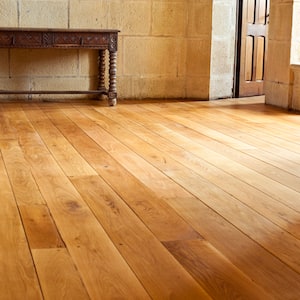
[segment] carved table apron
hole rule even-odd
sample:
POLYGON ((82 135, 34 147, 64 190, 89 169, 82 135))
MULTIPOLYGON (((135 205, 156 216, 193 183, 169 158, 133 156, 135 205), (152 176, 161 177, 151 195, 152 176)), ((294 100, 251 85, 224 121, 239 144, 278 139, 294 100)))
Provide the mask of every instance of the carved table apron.
POLYGON ((14 28, 0 28, 0 48, 27 48, 40 49, 45 48, 82 49, 94 49, 98 50, 98 84, 96 90, 82 91, 12 91, 0 89, 0 94, 96 94, 100 95, 103 94, 108 96, 108 102, 111 106, 115 105, 117 100, 116 77, 116 68, 118 36, 119 30, 106 30, 74 29, 58 29, 14 28), (105 53, 106 49, 109 53, 109 86, 107 90, 105 84, 105 53))

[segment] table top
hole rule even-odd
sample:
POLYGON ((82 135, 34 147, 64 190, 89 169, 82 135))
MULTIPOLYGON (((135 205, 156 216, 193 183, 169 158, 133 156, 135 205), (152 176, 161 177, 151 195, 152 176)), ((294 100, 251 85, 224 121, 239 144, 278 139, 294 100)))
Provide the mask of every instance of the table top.
POLYGON ((31 28, 13 27, 0 27, 0 32, 10 32, 12 31, 17 32, 15 31, 24 32, 64 32, 64 33, 68 32, 72 33, 76 32, 89 33, 116 33, 120 32, 120 30, 114 29, 98 29, 92 28, 94 29, 78 28, 31 28))
POLYGON ((0 48, 68 48, 79 49, 83 48, 90 49, 107 49, 110 51, 117 51, 117 42, 119 30, 113 29, 79 29, 71 28, 73 29, 51 28, 24 28, 0 27, 0 48))

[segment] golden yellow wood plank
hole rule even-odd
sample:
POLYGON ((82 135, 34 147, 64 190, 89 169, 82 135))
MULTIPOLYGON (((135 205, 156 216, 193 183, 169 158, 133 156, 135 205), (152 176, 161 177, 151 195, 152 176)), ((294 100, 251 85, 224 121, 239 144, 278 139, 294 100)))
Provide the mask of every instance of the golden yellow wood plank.
MULTIPOLYGON (((143 148, 144 144, 143 140, 137 138, 133 135, 128 134, 121 125, 116 124, 112 122, 104 116, 101 116, 101 122, 99 122, 99 113, 92 109, 82 107, 79 112, 73 109, 64 110, 64 113, 84 130, 86 134, 90 136, 95 141, 130 172, 134 174, 138 175, 139 180, 149 187, 160 197, 168 198, 173 197, 187 197, 191 195, 188 192, 178 185, 172 180, 161 172, 142 157, 144 153, 142 155, 132 150, 119 140, 117 136, 122 135, 122 140, 127 139, 133 143, 139 148, 143 148), (108 130, 105 130, 97 125, 98 123, 108 130), (116 133, 115 137, 111 134, 111 130, 116 133), (85 117, 88 117, 92 120, 89 120, 85 117)), ((168 159, 168 155, 165 155, 161 160, 164 164, 168 159)), ((126 122, 125 117, 122 121, 126 122)), ((118 112, 112 112, 114 115, 118 112)), ((156 140, 154 144, 158 141, 156 140)))
MULTIPOLYGON (((242 140, 253 147, 253 151, 258 148, 267 152, 275 154, 287 160, 291 160, 297 164, 300 157, 300 145, 294 143, 292 139, 288 141, 289 138, 286 138, 286 134, 282 134, 276 130, 276 124, 272 124, 274 134, 270 136, 270 129, 268 126, 268 130, 264 130, 264 127, 261 123, 257 124, 254 122, 246 121, 238 116, 231 116, 225 113, 221 109, 216 109, 214 113, 209 112, 204 115, 200 112, 192 108, 187 112, 180 115, 197 123, 200 117, 205 121, 205 126, 218 132, 224 133, 234 139, 242 140), (216 112, 222 119, 218 122, 214 121, 216 112)), ((296 125, 294 129, 298 129, 296 125)))
POLYGON ((79 128, 62 114, 53 112, 48 114, 53 123, 57 126, 74 146, 77 150, 90 164, 113 188, 140 217, 155 234, 162 241, 193 238, 199 236, 168 204, 158 197, 134 175, 129 172, 125 169, 114 159, 96 143, 90 138, 79 128))
POLYGON ((49 150, 56 159, 59 164, 66 174, 67 176, 90 175, 96 175, 97 173, 91 167, 78 153, 66 139, 44 114, 45 113, 38 109, 31 109, 30 107, 26 107, 26 115, 47 146, 49 150))
MULTIPOLYGON (((251 98, 250 102, 245 102, 244 104, 244 99, 235 105, 235 109, 230 109, 234 102, 234 100, 226 101, 227 105, 223 105, 219 102, 214 105, 217 110, 227 114, 229 116, 235 118, 239 118, 243 120, 245 124, 256 124, 256 128, 259 128, 261 126, 268 126, 269 130, 268 132, 270 135, 277 136, 276 132, 282 132, 283 134, 288 136, 288 141, 292 141, 299 145, 300 141, 294 138, 296 137, 300 137, 300 133, 298 129, 299 124, 300 124, 298 115, 293 112, 289 112, 284 109, 264 105, 264 97, 262 102, 255 102, 253 98, 251 98), (275 127, 277 129, 274 131, 275 127)), ((190 105, 194 106, 191 102, 190 105)))
MULTIPOLYGON (((247 273, 256 274, 252 279, 267 288, 271 285, 274 290, 272 293, 280 296, 284 295, 288 298, 292 298, 299 287, 295 280, 296 273, 291 272, 288 277, 283 279, 281 272, 276 271, 275 265, 282 264, 278 260, 273 257, 260 248, 253 245, 245 245, 246 242, 244 237, 236 232, 231 228, 224 221, 218 220, 217 215, 214 214, 206 208, 202 207, 200 202, 194 202, 194 199, 172 199, 174 200, 173 204, 178 206, 178 209, 190 222, 194 226, 199 228, 199 232, 203 233, 205 231, 212 239, 218 243, 220 236, 224 237, 222 244, 217 246, 221 247, 240 267, 247 273), (270 268, 273 269, 272 276, 269 276, 270 268), (211 215, 212 214, 210 221, 207 223, 207 217, 211 215), (282 288, 286 283, 289 287, 288 289, 282 288), (255 249, 255 251, 245 251, 245 249, 255 249), (223 233, 219 232, 220 227, 224 229, 223 233), (229 248, 233 247, 231 251, 227 252, 227 247, 229 248), (239 258, 236 257, 237 253, 240 254, 239 258), (282 280, 288 280, 284 284, 282 280), (233 244, 229 242, 236 241, 233 244), (259 276, 260 280, 256 280, 259 276), (259 263, 257 265, 254 261, 259 263)), ((120 131, 119 139, 121 140, 124 135, 124 130, 120 131)), ((128 125, 123 119, 120 123, 127 127, 128 125)), ((103 117, 100 115, 101 125, 103 122, 103 117)), ((187 145, 187 140, 185 143, 181 142, 180 145, 187 145)), ((112 126, 103 126, 108 130, 112 126)), ((155 144, 161 146, 161 140, 155 144)), ((116 111, 115 110, 109 115, 115 115, 116 111)), ((105 110, 105 114, 107 115, 107 110, 105 110)), ((142 148, 144 153, 145 149, 146 148, 142 148)), ((102 109, 97 109, 102 112, 102 109)))
MULTIPOLYGON (((208 181, 203 179, 199 176, 195 175, 190 172, 176 171, 166 173, 171 177, 192 193, 208 206, 223 216, 226 220, 234 225, 247 235, 253 238, 261 245, 270 251, 272 254, 281 259, 292 268, 298 272, 300 271, 300 264, 298 258, 300 255, 300 241, 296 237, 291 235, 284 229, 277 226, 266 218, 261 216, 261 215, 221 189, 208 181)), ((299 226, 296 220, 294 220, 294 227, 299 226)))
POLYGON ((11 182, 13 186, 13 190, 17 201, 29 244, 31 249, 37 248, 58 247, 64 246, 58 233, 55 225, 44 200, 37 186, 31 173, 30 165, 26 161, 20 148, 17 141, 11 140, 7 141, 0 141, 0 147, 6 164, 6 168, 11 182))
MULTIPOLYGON (((129 294, 131 298, 140 299, 148 298, 140 284, 119 253, 93 214, 67 179, 56 169, 57 176, 47 175, 42 172, 34 171, 42 193, 46 200, 64 241, 82 277, 89 294, 93 299, 104 298, 109 298, 113 296, 123 297, 129 294)), ((51 164, 54 169, 55 163, 45 160, 43 164, 51 164)))
MULTIPOLYGON (((242 153, 238 153, 232 149, 231 152, 236 153, 235 158, 243 157, 242 163, 248 167, 253 168, 264 175, 276 181, 281 182, 300 193, 300 168, 295 167, 300 160, 299 152, 294 148, 294 152, 285 149, 291 148, 292 143, 278 138, 270 137, 266 138, 266 134, 259 133, 259 129, 254 131, 252 126, 252 135, 248 126, 240 120, 234 119, 229 119, 220 112, 218 115, 222 115, 222 120, 218 122, 215 121, 215 114, 208 112, 204 113, 198 112, 190 108, 185 111, 178 117, 175 111, 163 115, 192 129, 199 129, 198 121, 200 117, 205 125, 201 127, 201 134, 212 136, 205 128, 209 128, 218 142, 225 144, 222 140, 218 139, 214 133, 219 132, 232 138, 240 140, 252 147, 239 149, 242 153)), ((151 105, 152 109, 158 110, 151 105)), ((227 148, 229 152, 231 149, 227 148)))
MULTIPOLYGON (((299 211, 299 178, 296 177, 284 171, 277 167, 272 166, 259 159, 263 157, 255 158, 240 151, 228 147, 219 141, 214 140, 207 136, 196 132, 192 128, 188 129, 180 130, 179 134, 188 138, 188 140, 193 140, 195 147, 194 153, 200 155, 201 148, 205 147, 212 151, 211 160, 214 160, 214 163, 233 175, 240 177, 241 176, 237 174, 242 172, 243 176, 243 180, 280 201, 299 211), (224 162, 220 164, 221 160, 224 162)), ((180 118, 180 122, 186 126, 191 125, 189 120, 180 118)), ((246 152, 253 153, 254 150, 248 149, 242 150, 246 152)), ((174 119, 178 119, 176 116, 174 119)))
POLYGON ((7 119, 3 113, 3 112, 6 108, 6 106, 3 107, 0 103, 0 133, 1 139, 15 139, 17 135, 16 136, 16 131, 14 127, 12 126, 11 125, 8 118, 7 119))
POLYGON ((14 128, 15 132, 15 138, 17 139, 20 133, 21 132, 22 132, 28 136, 34 137, 38 137, 38 135, 35 131, 31 124, 28 121, 24 122, 24 117, 26 120, 25 114, 20 103, 7 103, 6 105, 2 104, 2 113, 6 120, 7 119, 11 127, 14 128))
POLYGON ((0 155, 0 202, 1 206, 0 219, 0 262, 0 298, 3 299, 13 300, 18 299, 42 299, 42 295, 39 288, 37 277, 29 249, 25 234, 12 191, 9 184, 2 158, 0 155))
POLYGON ((61 238, 59 234, 55 224, 52 218, 46 205, 19 205, 19 209, 22 217, 22 221, 24 226, 29 244, 31 249, 56 248, 65 247, 64 243, 61 238))
POLYGON ((25 159, 17 140, 0 140, 0 148, 3 154, 8 174, 13 188, 14 194, 19 205, 31 205, 46 204, 43 198, 41 195, 34 179, 31 172, 31 168, 29 164, 25 159))
MULTIPOLYGON (((270 240, 272 244, 278 245, 278 247, 270 249, 274 255, 279 257, 296 270, 300 271, 300 265, 295 257, 300 256, 300 246, 299 241, 288 233, 273 224, 268 220, 262 217, 254 211, 234 198, 229 194, 225 192, 214 184, 208 181, 203 177, 198 175, 189 168, 184 168, 172 167, 175 163, 169 159, 168 163, 173 165, 170 167, 161 165, 160 161, 155 165, 174 180, 188 190, 214 210, 224 216, 227 220, 243 230, 247 235, 254 236, 263 246, 268 248, 270 240), (280 231, 280 235, 276 234, 280 231)), ((147 147, 143 147, 143 153, 148 157, 156 157, 160 154, 152 155, 152 156, 147 153, 147 147)), ((154 115, 151 115, 151 120, 155 122, 156 120, 154 115)), ((160 134, 162 134, 163 127, 160 127, 160 134)), ((120 140, 124 136, 124 132, 120 136, 120 140)), ((134 142, 130 145, 134 148, 134 142)), ((170 132, 166 131, 165 136, 170 132)), ((139 151, 137 147, 134 151, 139 151)), ((153 126, 152 123, 147 126, 153 126)))
POLYGON ((258 283, 253 282, 250 278, 245 275, 224 256, 207 242, 202 240, 191 240, 187 241, 177 241, 163 243, 167 248, 176 258, 208 292, 208 294, 212 296, 213 299, 222 299, 226 300, 239 299, 260 299, 262 300, 273 299, 273 296, 261 288, 258 283))
POLYGON ((85 288, 78 272, 73 264, 72 259, 66 249, 54 249, 43 249, 33 250, 33 257, 36 267, 44 297, 45 300, 59 299, 82 300, 86 300, 90 298, 85 288))
POLYGON ((298 294, 300 287, 300 277, 299 273, 294 271, 280 260, 273 256, 265 248, 261 247, 254 241, 243 234, 239 229, 228 222, 221 216, 209 208, 201 202, 191 198, 184 199, 173 199, 173 206, 178 208, 186 219, 192 224, 194 228, 198 229, 207 241, 226 257, 240 270, 254 282, 276 298, 281 299, 293 299, 298 294))
MULTIPOLYGON (((105 119, 107 124, 112 126, 106 126, 107 130, 116 136, 125 144, 138 154, 142 156, 148 156, 148 161, 156 165, 160 164, 160 169, 164 171, 164 165, 170 162, 175 170, 175 162, 172 163, 170 159, 174 160, 207 179, 255 210, 296 237, 300 238, 299 226, 298 225, 299 213, 258 190, 237 177, 233 176, 218 168, 218 164, 213 165, 215 156, 205 151, 203 157, 207 156, 211 156, 211 163, 206 162, 205 160, 188 151, 190 143, 185 139, 181 139, 180 136, 172 135, 172 143, 161 137, 153 131, 138 125, 134 121, 129 122, 134 118, 126 118, 126 113, 123 115, 115 111, 108 115, 121 123, 126 124, 126 129, 131 130, 129 132, 120 127, 116 130, 115 125, 104 117, 100 116, 102 123, 105 119), (153 149, 149 153, 150 145, 159 145, 159 151, 153 149), (143 144, 137 137, 137 136, 147 142, 143 144), (159 157, 168 157, 161 165, 163 160, 159 157), (187 145, 185 149, 176 145, 183 145, 187 145)), ((174 189, 177 193, 177 197, 187 197, 187 192, 185 195, 173 184, 168 187, 173 190, 169 194, 165 194, 164 197, 171 198, 174 189)), ((83 108, 80 109, 95 121, 97 120, 97 114, 91 112, 83 108)), ((119 158, 123 165, 128 165, 128 161, 126 161, 126 155, 122 151, 119 158), (125 158, 121 158, 122 154, 125 158)), ((154 190, 158 190, 162 192, 156 185, 156 181, 150 181, 146 183, 154 190)), ((152 178, 149 167, 147 166, 147 175, 152 178)), ((157 173, 155 173, 158 183, 160 180, 157 173)), ((176 169, 180 169, 177 164, 176 169)))
MULTIPOLYGON (((269 178, 273 176, 273 172, 268 167, 268 172, 264 172, 264 167, 269 166, 260 161, 253 158, 224 144, 213 139, 205 134, 198 132, 196 128, 191 125, 194 122, 182 117, 173 115, 168 117, 173 119, 173 123, 168 119, 164 121, 164 117, 149 113, 148 112, 146 124, 166 138, 171 141, 175 139, 181 139, 181 143, 185 145, 187 150, 231 174, 260 190, 293 209, 300 212, 300 202, 299 193, 277 181, 269 178), (157 125, 153 123, 153 118, 160 121, 161 123, 157 125)), ((139 115, 141 119, 141 109, 138 109, 139 115)))
MULTIPOLYGON (((240 132, 253 138, 248 141, 248 143, 253 144, 255 139, 261 148, 268 149, 269 152, 274 152, 280 156, 282 152, 286 155, 285 159, 290 159, 290 156, 295 155, 295 158, 299 158, 300 149, 299 142, 295 137, 299 136, 299 127, 297 124, 285 130, 282 130, 282 124, 277 122, 275 118, 270 120, 269 116, 266 112, 265 118, 265 122, 255 120, 255 109, 253 112, 253 120, 243 117, 243 112, 239 113, 239 115, 235 114, 221 107, 217 107, 215 111, 220 117, 220 122, 214 122, 215 116, 212 111, 208 112, 205 116, 205 119, 208 119, 208 123, 204 124, 210 127, 213 121, 215 126, 223 126, 223 128, 227 133, 240 132)), ((189 109, 193 111, 189 117, 196 122, 199 120, 199 116, 201 116, 201 112, 194 109, 192 105, 189 109)), ((187 114, 184 115, 188 118, 187 114)))
MULTIPOLYGON (((284 228, 289 228, 287 229, 297 237, 299 233, 297 222, 300 214, 282 204, 243 181, 244 175, 240 180, 237 172, 230 176, 231 170, 230 165, 235 163, 206 148, 198 145, 191 139, 187 139, 182 135, 176 134, 166 128, 155 126, 152 122, 149 126, 150 130, 140 125, 143 123, 148 124, 147 119, 143 121, 141 116, 120 108, 116 111, 111 112, 107 111, 103 112, 107 116, 122 124, 126 124, 126 128, 131 131, 134 135, 127 132, 121 125, 116 129, 117 125, 103 117, 98 115, 98 119, 102 121, 97 121, 97 114, 93 113, 86 109, 82 108, 86 115, 91 118, 116 136, 132 149, 138 153, 141 148, 140 155, 147 155, 149 160, 153 160, 155 165, 163 161, 159 157, 168 157, 164 161, 165 165, 171 157, 219 186, 230 194, 234 195, 239 199, 270 218, 273 221, 284 228), (140 140, 136 138, 136 135, 151 145, 158 145, 162 153, 157 155, 153 149, 152 153, 146 150, 151 146, 143 146, 140 140), (155 133, 158 132, 165 137, 161 137, 155 133), (185 149, 181 147, 176 145, 185 145, 185 149), (228 161, 222 171, 222 166, 228 161), (141 124, 136 124, 138 119, 141 124), (296 222, 293 227, 293 220, 296 222), (124 114, 119 114, 120 110, 124 114), (170 141, 167 140, 168 136, 170 141), (261 201, 256 200, 261 199, 261 201)), ((240 166, 246 175, 249 171, 251 174, 254 172, 240 166)), ((164 165, 160 164, 160 169, 164 169, 164 165)), ((156 120, 153 115, 152 120, 156 120)), ((260 174, 255 174, 254 178, 260 174)), ((298 180, 295 176, 293 180, 298 180)))
MULTIPOLYGON (((192 273, 197 280, 206 283, 206 289, 212 296, 222 289, 215 280, 218 274, 223 279, 225 290, 232 295, 233 290, 247 298, 247 288, 243 285, 246 275, 254 286, 261 287, 276 299, 296 299, 300 289, 300 275, 282 260, 272 254, 284 248, 284 239, 280 240, 281 231, 298 234, 298 212, 290 207, 296 208, 298 200, 281 188, 291 184, 297 188, 288 176, 285 180, 281 174, 267 174, 277 169, 286 172, 298 167, 297 161, 290 160, 288 167, 280 157, 281 153, 268 152, 264 137, 274 146, 298 153, 299 137, 299 117, 262 104, 262 98, 249 98, 206 102, 154 101, 121 101, 117 107, 109 108, 99 103, 64 104, 42 103, 38 106, 47 113, 54 109, 71 117, 76 116, 75 122, 85 133, 86 138, 99 142, 101 138, 106 139, 100 152, 92 152, 96 156, 102 154, 103 149, 119 162, 121 169, 130 173, 139 174, 138 184, 142 182, 160 200, 169 206, 158 206, 158 210, 170 208, 182 219, 204 237, 209 246, 201 247, 188 240, 167 242, 174 254, 180 253, 178 262, 192 273), (196 182, 199 175, 232 196, 231 209, 226 210, 229 198, 216 205, 215 198, 209 205, 218 206, 216 212, 190 193, 199 192, 196 182), (191 121, 187 113, 199 115, 192 122, 212 129, 232 138, 216 143, 213 137, 220 138, 211 131, 200 135, 188 126, 169 118, 175 116, 191 121), (263 230, 254 231, 264 225, 257 216, 240 209, 241 205, 233 206, 240 201, 265 218, 279 225, 281 230, 275 229, 264 241, 264 248, 261 242, 263 230), (76 122, 78 116, 71 107, 75 107, 91 120, 76 122), (256 164, 253 159, 245 166, 240 153, 250 158, 257 154, 256 164), (228 280, 228 271, 232 275, 233 289, 228 280), (195 267, 200 261, 206 268, 195 267), (102 127, 98 134, 95 122, 102 127), (188 188, 187 178, 194 180, 188 188), (255 136, 255 131, 261 128, 260 135, 255 136), (266 169, 268 164, 278 168, 266 169), (216 287, 209 292, 210 283, 216 287), (205 281, 213 273, 213 279, 205 281), (293 205, 284 209, 286 203, 293 205), (182 187, 178 184, 179 180, 184 183, 182 187), (160 182, 162 186, 160 197, 159 190, 160 182), (247 138, 248 134, 252 137, 250 142, 247 138), (277 192, 269 194, 273 188, 277 192), (168 180, 164 173, 169 172, 168 180), (264 180, 271 177, 277 180, 264 180), (232 263, 238 270, 232 269, 232 263), (194 263, 189 263, 195 256, 194 263), (244 232, 251 232, 248 236, 244 232)), ((87 207, 60 169, 23 110, 40 110, 37 106, 29 104, 23 105, 11 103, 2 105, 5 109, 0 111, 0 117, 13 131, 4 133, 0 147, 5 155, 5 165, 13 169, 14 153, 16 153, 18 169, 24 170, 24 179, 15 181, 20 190, 26 186, 26 171, 29 164, 33 181, 37 178, 44 191, 53 206, 49 210, 55 222, 59 219, 58 229, 68 241, 73 254, 76 246, 98 249, 97 245, 90 247, 95 227, 89 222, 82 221, 81 212, 86 210, 94 215, 91 205, 87 207), (76 222, 83 222, 83 231, 78 230, 76 222), (79 233, 80 239, 73 239, 79 233), (70 216, 73 221, 65 220, 70 216), (20 151, 18 142, 23 147, 20 151), (78 212, 76 220, 74 211, 78 212)), ((132 243, 136 238, 141 244, 144 238, 128 233, 132 219, 128 214, 128 226, 123 227, 124 218, 107 224, 112 235, 109 239, 127 241, 123 256, 133 248, 132 243), (128 234, 124 237, 121 232, 128 234)), ((85 283, 91 284, 93 278, 100 278, 99 273, 78 268, 99 255, 85 250, 69 257, 85 283)), ((21 213, 19 202, 3 201, 0 214, 3 226, 10 227, 9 222, 21 213), (11 208, 19 204, 18 210, 11 208)), ((17 234, 3 229, 3 254, 7 257, 6 237, 17 234)), ((81 183, 81 193, 93 194, 98 206, 99 201, 92 186, 87 191, 81 183)), ((132 255, 129 263, 139 269, 138 255, 132 255)), ((151 277, 149 270, 144 270, 148 277, 143 281, 156 282, 151 277)), ((125 185, 118 185, 111 179, 110 184, 121 189, 129 188, 125 185)), ((90 268, 100 268, 96 258, 96 264, 87 263, 90 268)), ((0 190, 3 200, 8 195, 5 190, 0 190)), ((95 177, 77 178, 81 182, 95 177)), ((2 180, 8 182, 7 175, 4 171, 2 180)), ((9 181, 14 186, 13 178, 11 170, 9 181)), ((9 258, 11 269, 16 261, 9 258)), ((113 242, 121 251, 123 245, 113 242)), ((183 239, 190 236, 184 234, 177 236, 183 239)), ((123 192, 126 196, 139 194, 123 192)), ((176 237, 174 230, 168 237, 176 237)), ((299 254, 293 253, 294 259, 298 259, 299 254)), ((16 296, 20 291, 12 291, 16 296)), ((162 280, 168 282, 165 275, 162 280)), ((112 279, 112 272, 107 278, 112 279)), ((264 230, 272 228, 267 225, 264 230)), ((4 295, 12 295, 10 291, 4 295)), ((131 232, 137 232, 135 227, 131 232)), ((36 212, 37 219, 40 212, 36 212)))
MULTIPOLYGON (((230 101, 227 106, 220 104, 216 104, 214 107, 215 112, 220 116, 220 120, 225 121, 229 119, 237 121, 243 127, 247 126, 249 131, 256 132, 259 136, 263 133, 268 133, 263 138, 267 137, 273 141, 272 136, 275 140, 279 137, 286 140, 290 145, 294 146, 300 143, 300 141, 294 137, 300 137, 299 129, 299 123, 297 119, 292 118, 298 116, 288 111, 272 107, 271 108, 261 103, 254 104, 241 102, 239 105, 236 105, 234 110, 229 107, 233 104, 230 101)), ((194 111, 197 111, 197 106, 191 102, 187 105, 194 111)), ((213 111, 209 111, 207 115, 212 116, 213 111)))
POLYGON ((42 176, 36 175, 41 178, 38 182, 42 192, 45 196, 63 239, 83 279, 83 281, 89 294, 93 299, 117 297, 129 297, 133 299, 146 299, 148 297, 140 283, 135 276, 113 244, 94 215, 82 200, 66 178, 59 176, 42 176))
POLYGON ((148 295, 117 250, 93 214, 42 143, 32 134, 31 127, 23 113, 16 113, 16 118, 19 124, 16 127, 20 126, 19 136, 19 140, 26 159, 31 165, 32 172, 43 196, 57 225, 58 229, 77 268, 83 279, 86 288, 92 299, 102 299, 114 297, 129 297, 133 299, 148 299, 148 295))
POLYGON ((265 105, 262 103, 254 103, 243 104, 243 102, 236 106, 234 110, 230 109, 231 102, 228 102, 227 108, 220 104, 216 106, 217 111, 223 115, 225 114, 231 118, 241 120, 244 125, 250 125, 249 130, 258 133, 258 136, 272 142, 270 143, 276 142, 279 138, 285 140, 285 142, 279 144, 279 146, 283 145, 285 149, 291 150, 295 148, 299 149, 300 140, 299 117, 296 113, 279 108, 265 105), (264 136, 260 135, 265 132, 264 136))
POLYGON ((112 240, 120 252, 139 279, 149 294, 154 299, 167 299, 171 294, 173 298, 180 299, 204 299, 209 298, 202 288, 198 286, 188 272, 185 271, 155 237, 136 215, 110 187, 98 176, 71 179, 74 184, 93 211, 112 240))

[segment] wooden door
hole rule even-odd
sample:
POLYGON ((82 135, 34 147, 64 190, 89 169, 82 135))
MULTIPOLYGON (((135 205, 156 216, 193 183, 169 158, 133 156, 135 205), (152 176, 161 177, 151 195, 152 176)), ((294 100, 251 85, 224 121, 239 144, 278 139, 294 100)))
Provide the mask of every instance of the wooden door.
POLYGON ((242 25, 241 38, 240 59, 239 88, 238 95, 239 97, 248 96, 260 95, 264 94, 264 73, 265 59, 267 48, 267 33, 269 10, 269 0, 244 0, 242 6, 242 17, 241 21, 242 25))

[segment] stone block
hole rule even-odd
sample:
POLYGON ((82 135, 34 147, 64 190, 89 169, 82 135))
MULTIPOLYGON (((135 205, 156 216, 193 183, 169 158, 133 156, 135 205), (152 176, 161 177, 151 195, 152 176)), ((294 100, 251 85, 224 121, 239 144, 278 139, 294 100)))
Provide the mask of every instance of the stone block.
POLYGON ((78 50, 52 49, 11 49, 11 75, 15 77, 20 76, 77 76, 79 67, 78 64, 78 50))
POLYGON ((125 37, 124 37, 121 35, 119 35, 118 40, 118 44, 117 61, 117 72, 118 76, 122 76, 124 73, 123 69, 124 65, 123 59, 124 55, 124 45, 123 47, 124 42, 123 42, 125 37))
POLYGON ((291 39, 291 33, 293 14, 293 5, 292 1, 283 2, 278 3, 274 2, 271 1, 270 12, 270 19, 268 36, 270 40, 281 40, 290 41, 291 39))
POLYGON ((136 98, 185 98, 185 78, 160 77, 145 77, 143 78, 134 78, 132 82, 132 94, 136 98))
POLYGON ((231 74, 231 79, 233 76, 233 71, 234 53, 234 49, 232 49, 232 43, 228 43, 228 39, 219 39, 217 40, 213 40, 212 45, 212 51, 213 58, 211 61, 211 74, 231 74))
POLYGON ((138 35, 149 35, 151 26, 151 1, 148 0, 144 1, 131 1, 118 0, 114 1, 109 1, 109 10, 108 27, 121 30, 121 35, 129 35, 133 36, 138 35))
POLYGON ((197 76, 193 77, 189 76, 186 79, 186 97, 189 98, 196 98, 200 100, 208 100, 209 98, 209 93, 210 77, 208 76, 197 76))
MULTIPOLYGON (((300 64, 300 21, 299 17, 293 17, 292 39, 291 56, 291 63, 294 64, 300 64)), ((294 5, 294 16, 300 16, 300 2, 295 2, 294 5)))
POLYGON ((83 49, 79 50, 79 75, 82 76, 97 76, 98 74, 98 51, 96 50, 93 51, 89 50, 88 50, 83 49))
MULTIPOLYGON (((1 78, 0 83, 0 89, 7 90, 29 90, 30 88, 30 78, 28 77, 10 77, 12 78, 6 77, 8 78, 1 78)), ((9 95, 5 95, 6 98, 9 95)), ((14 97, 16 97, 15 94, 14 97)), ((17 97, 19 97, 18 95, 17 97)))
POLYGON ((210 40, 200 39, 191 39, 187 41, 187 72, 188 76, 205 76, 209 77, 210 73, 210 68, 211 46, 211 42, 210 40))
MULTIPOLYGON (((95 86, 95 78, 87 77, 35 77, 30 80, 30 89, 33 90, 75 90, 73 91, 80 90, 86 90, 93 89, 95 86)), ((66 96, 70 98, 70 95, 66 96)))
POLYGON ((209 98, 212 99, 228 98, 232 97, 232 85, 228 84, 228 83, 232 82, 232 74, 227 74, 229 75, 223 74, 221 74, 216 75, 211 75, 210 80, 210 91, 209 98))
POLYGON ((289 97, 290 95, 289 102, 289 108, 293 109, 294 110, 299 110, 300 112, 300 65, 292 65, 290 69, 290 92, 289 97))
POLYGON ((188 20, 187 33, 188 37, 210 36, 211 36, 212 26, 212 1, 191 1, 188 5, 188 20))
POLYGON ((185 55, 181 40, 169 38, 155 38, 147 37, 145 38, 139 37, 124 38, 124 74, 127 75, 139 76, 154 75, 158 76, 165 75, 177 76, 179 71, 182 67, 185 55))
POLYGON ((290 42, 286 41, 276 41, 270 40, 268 45, 268 49, 266 62, 266 66, 265 79, 269 81, 278 82, 288 84, 290 75, 289 71, 290 61, 290 42))
POLYGON ((86 1, 78 0, 71 0, 70 3, 70 28, 95 28, 99 29, 104 28, 104 29, 108 28, 108 21, 110 17, 109 14, 109 6, 107 1, 97 0, 84 0, 86 1))
POLYGON ((172 2, 161 1, 153 3, 152 14, 152 35, 175 36, 179 37, 185 35, 186 29, 187 17, 186 19, 187 13, 187 7, 186 3, 182 2, 172 2))
POLYGON ((291 65, 290 70, 290 79, 291 77, 290 81, 292 84, 300 87, 300 65, 291 65))
POLYGON ((289 100, 290 88, 289 84, 287 84, 265 80, 264 83, 265 96, 265 100, 266 104, 268 104, 284 108, 288 108, 289 106, 289 100))
POLYGON ((294 87, 293 88, 293 92, 291 102, 291 104, 289 108, 295 110, 300 111, 300 86, 296 86, 294 87))
POLYGON ((20 27, 31 27, 54 28, 68 28, 68 0, 56 0, 52 1, 38 0, 35 1, 31 0, 20 0, 20 27))
MULTIPOLYGON (((13 90, 24 90, 28 91, 47 90, 85 90, 94 89, 96 86, 96 77, 36 77, 25 77, 27 76, 22 77, 18 76, 19 77, 3 78, 0 81, 0 89, 13 90)), ((0 99, 25 99, 29 100, 36 99, 81 99, 91 97, 86 95, 82 95, 68 94, 69 95, 62 94, 52 95, 48 94, 38 95, 33 95, 29 93, 29 95, 3 95, 0 99)))
POLYGON ((235 33, 235 16, 236 12, 235 7, 236 7, 236 3, 230 5, 230 2, 225 1, 219 2, 214 1, 213 10, 213 28, 212 26, 213 34, 214 36, 218 36, 223 38, 226 36, 231 36, 233 31, 234 35, 235 33))
POLYGON ((18 0, 1 0, 0 3, 0 26, 3 27, 17 27, 18 25, 18 0))
POLYGON ((132 80, 133 82, 132 76, 118 76, 117 79, 117 88, 118 98, 123 99, 127 99, 136 98, 136 95, 133 94, 132 89, 132 80))

